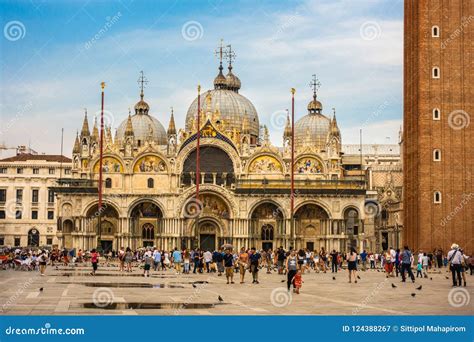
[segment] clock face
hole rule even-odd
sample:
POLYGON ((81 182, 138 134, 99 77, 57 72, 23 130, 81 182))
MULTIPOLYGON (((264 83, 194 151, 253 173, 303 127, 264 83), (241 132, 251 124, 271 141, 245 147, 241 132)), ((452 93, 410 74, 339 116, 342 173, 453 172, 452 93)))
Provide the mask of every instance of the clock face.
POLYGON ((33 234, 37 234, 37 230, 36 229, 32 229, 31 233, 33 234))

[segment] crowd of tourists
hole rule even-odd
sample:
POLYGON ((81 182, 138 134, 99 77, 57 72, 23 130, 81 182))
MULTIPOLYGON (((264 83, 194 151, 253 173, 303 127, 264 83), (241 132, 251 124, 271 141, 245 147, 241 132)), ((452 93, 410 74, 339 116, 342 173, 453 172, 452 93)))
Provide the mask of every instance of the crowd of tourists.
POLYGON ((306 249, 292 249, 286 250, 282 247, 272 250, 258 250, 254 247, 235 250, 228 244, 214 251, 195 249, 174 249, 169 251, 151 247, 134 250, 122 247, 117 251, 111 250, 101 254, 95 248, 89 251, 60 249, 4 248, 0 253, 0 265, 2 269, 13 268, 17 270, 28 271, 39 270, 41 275, 45 274, 46 266, 91 264, 92 268, 92 275, 96 275, 99 265, 118 265, 120 272, 132 272, 135 267, 143 268, 143 276, 149 277, 151 271, 172 271, 178 274, 190 274, 215 273, 219 276, 225 276, 227 284, 234 284, 236 280, 244 284, 247 271, 251 276, 253 284, 259 284, 258 274, 262 271, 270 274, 276 272, 281 275, 286 275, 288 291, 293 285, 293 290, 298 294, 303 282, 303 275, 310 272, 337 273, 346 269, 349 283, 357 283, 359 270, 365 271, 369 269, 380 272, 384 272, 386 277, 400 277, 403 283, 409 277, 412 282, 421 277, 428 278, 428 271, 448 268, 452 275, 453 286, 466 286, 466 274, 469 269, 471 276, 474 272, 474 256, 468 257, 457 244, 453 244, 450 251, 445 254, 439 248, 429 253, 420 250, 415 254, 406 246, 402 249, 389 248, 381 253, 373 253, 363 250, 360 254, 353 248, 344 253, 333 250, 328 252, 322 247, 319 252, 306 249))

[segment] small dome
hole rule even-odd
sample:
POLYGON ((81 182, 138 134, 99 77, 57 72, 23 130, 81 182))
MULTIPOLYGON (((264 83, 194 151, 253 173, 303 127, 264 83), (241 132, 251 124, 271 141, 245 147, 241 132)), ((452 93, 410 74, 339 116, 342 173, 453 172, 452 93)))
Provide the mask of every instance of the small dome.
MULTIPOLYGON (((148 141, 151 136, 152 141, 159 145, 167 145, 167 136, 166 131, 161 123, 157 119, 150 115, 146 114, 136 114, 131 117, 131 121, 133 129, 133 133, 135 142, 140 140, 142 145, 144 141, 148 141)), ((116 139, 119 144, 123 142, 125 137, 128 119, 125 119, 120 125, 117 130, 116 139)))
POLYGON ((143 95, 141 95, 141 100, 136 103, 134 108, 136 114, 148 114, 149 110, 150 107, 149 107, 148 103, 143 100, 143 95))
POLYGON ((323 115, 318 113, 310 113, 296 121, 295 126, 295 146, 302 146, 306 144, 309 144, 319 149, 324 149, 326 145, 328 134, 330 130, 330 119, 323 115))
POLYGON ((226 78, 223 74, 222 71, 222 67, 221 65, 219 69, 220 69, 219 73, 214 80, 214 85, 215 89, 224 89, 227 87, 226 78))
POLYGON ((321 112, 323 108, 322 105, 322 103, 314 98, 308 105, 307 108, 309 112, 317 112, 317 111, 321 112))
POLYGON ((231 90, 238 92, 238 91, 241 87, 241 82, 239 78, 235 75, 232 72, 230 68, 229 71, 227 75, 226 76, 226 84, 228 89, 231 90))

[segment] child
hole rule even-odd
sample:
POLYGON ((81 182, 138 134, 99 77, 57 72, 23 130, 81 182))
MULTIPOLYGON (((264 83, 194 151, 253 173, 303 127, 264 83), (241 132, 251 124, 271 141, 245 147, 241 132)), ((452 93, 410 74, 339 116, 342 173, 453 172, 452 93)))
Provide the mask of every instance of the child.
POLYGON ((418 262, 417 267, 417 273, 416 277, 418 278, 418 276, 423 277, 422 272, 422 263, 420 262, 418 262))
POLYGON ((149 277, 150 275, 150 270, 153 260, 152 256, 151 251, 147 251, 144 255, 144 277, 149 277))
POLYGON ((295 288, 295 291, 298 295, 299 293, 299 291, 302 286, 302 282, 303 283, 301 270, 298 270, 295 276, 294 276, 292 281, 295 288))

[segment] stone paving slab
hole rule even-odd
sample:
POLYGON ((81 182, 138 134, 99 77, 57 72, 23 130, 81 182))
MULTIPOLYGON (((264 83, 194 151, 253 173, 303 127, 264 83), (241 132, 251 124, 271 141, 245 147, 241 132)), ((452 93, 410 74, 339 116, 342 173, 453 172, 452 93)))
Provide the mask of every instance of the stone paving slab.
POLYGON ((303 275, 304 283, 300 294, 287 293, 285 276, 274 273, 259 272, 260 284, 251 284, 251 274, 246 274, 246 284, 239 284, 238 274, 234 278, 235 284, 227 285, 224 277, 219 277, 215 274, 199 274, 177 275, 171 270, 164 272, 152 272, 152 277, 144 278, 139 268, 135 268, 131 274, 118 272, 118 268, 101 266, 97 276, 91 276, 89 267, 73 267, 47 268, 46 276, 40 276, 38 272, 16 271, 12 270, 0 271, 0 314, 37 315, 193 315, 400 315, 412 314, 421 315, 472 315, 474 306, 472 281, 474 277, 468 275, 468 287, 452 289, 448 272, 430 273, 429 278, 417 279, 415 284, 400 282, 400 278, 386 278, 382 272, 371 271, 359 272, 360 278, 358 284, 349 284, 346 271, 336 273, 311 273, 303 275), (117 309, 106 309, 99 300, 100 307, 83 307, 94 303, 98 298, 115 305, 117 309), (162 308, 140 308, 140 305, 149 305, 153 303, 162 304, 162 308), (207 281, 209 284, 198 284, 192 285, 197 281, 207 281), (131 287, 140 285, 165 287, 131 287), (85 283, 98 283, 93 286, 86 286, 85 283), (420 285, 424 286, 421 291, 415 289, 420 285), (192 308, 182 308, 183 303, 192 308), (218 296, 225 300, 220 303, 218 296), (132 308, 126 307, 133 303, 132 308))

